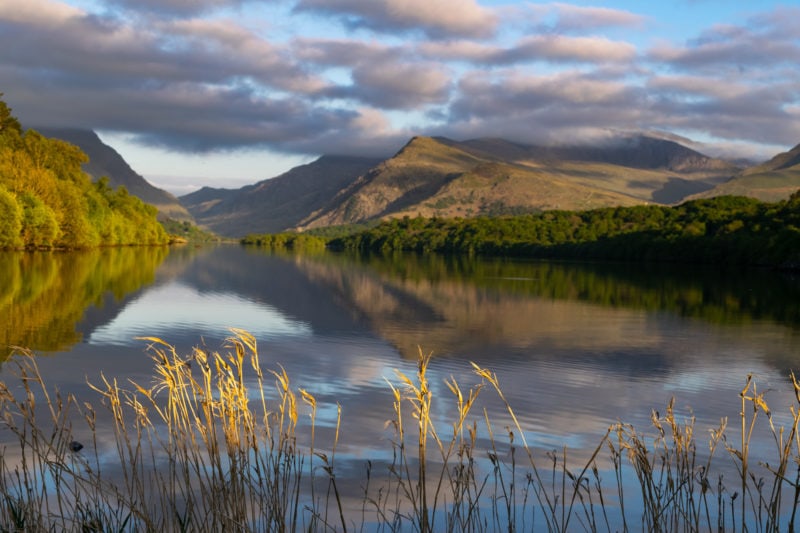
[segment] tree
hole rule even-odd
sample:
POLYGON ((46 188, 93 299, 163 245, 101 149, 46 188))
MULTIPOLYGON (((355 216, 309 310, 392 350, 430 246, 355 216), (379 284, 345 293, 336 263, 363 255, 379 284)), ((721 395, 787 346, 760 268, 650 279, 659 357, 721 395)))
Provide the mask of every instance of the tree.
POLYGON ((15 196, 0 184, 0 248, 15 248, 21 245, 20 233, 22 228, 21 214, 21 210, 15 196))
POLYGON ((13 139, 13 135, 19 137, 22 133, 22 127, 19 121, 11 113, 12 110, 2 101, 3 93, 0 93, 0 138, 6 137, 8 133, 13 139))
POLYGON ((50 247, 55 243, 59 232, 59 227, 53 210, 36 197, 26 192, 19 198, 22 209, 22 221, 21 238, 25 247, 50 247))
POLYGON ((110 188, 107 179, 102 179, 95 185, 81 167, 89 159, 78 147, 60 140, 48 138, 31 129, 24 132, 6 104, 0 101, 0 186, 3 192, 0 208, 0 248, 21 247, 48 247, 83 248, 104 245, 166 244, 169 238, 157 219, 157 210, 121 188, 115 191, 110 188))

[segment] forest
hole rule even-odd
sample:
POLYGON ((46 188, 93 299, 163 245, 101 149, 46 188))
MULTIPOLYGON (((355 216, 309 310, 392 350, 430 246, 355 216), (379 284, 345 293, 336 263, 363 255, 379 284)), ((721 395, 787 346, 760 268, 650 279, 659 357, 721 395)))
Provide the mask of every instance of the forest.
POLYGON ((650 205, 602 208, 584 211, 549 211, 536 214, 505 217, 485 217, 468 219, 406 218, 385 221, 370 229, 329 240, 328 247, 357 251, 407 251, 457 253, 541 258, 673 262, 782 267, 800 269, 800 190, 783 202, 769 203, 746 197, 728 196, 689 201, 677 206, 650 205))
POLYGON ((147 245, 166 244, 170 238, 156 218, 157 210, 129 193, 123 186, 113 191, 106 177, 94 182, 80 167, 88 158, 79 148, 63 141, 46 137, 31 129, 25 130, 6 104, 0 99, 0 249, 72 249, 114 245, 147 245))

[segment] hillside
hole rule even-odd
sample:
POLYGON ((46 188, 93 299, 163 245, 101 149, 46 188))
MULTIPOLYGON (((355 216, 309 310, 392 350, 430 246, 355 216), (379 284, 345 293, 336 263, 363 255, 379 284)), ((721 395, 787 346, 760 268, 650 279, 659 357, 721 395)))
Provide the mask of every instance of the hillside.
POLYGON ((324 209, 339 191, 346 188, 360 176, 378 163, 378 159, 338 156, 324 156, 311 163, 297 167, 281 175, 237 190, 206 188, 181 197, 181 202, 202 226, 221 235, 237 237, 252 233, 278 232, 298 225, 310 213, 324 209))
POLYGON ((791 150, 777 155, 765 163, 747 169, 732 179, 710 190, 694 196, 700 198, 705 198, 723 195, 735 195, 748 196, 764 201, 773 202, 785 199, 800 188, 800 144, 791 150))
POLYGON ((124 159, 111 147, 103 143, 96 133, 90 130, 55 128, 35 128, 44 135, 66 141, 77 146, 89 157, 89 161, 82 166, 83 170, 95 180, 106 175, 112 188, 123 186, 132 194, 145 202, 154 206, 159 210, 159 218, 168 218, 191 221, 192 217, 175 196, 168 192, 155 187, 134 171, 124 159))
POLYGON ((333 208, 314 213, 303 221, 304 226, 313 227, 361 222, 391 216, 473 216, 533 212, 555 209, 588 209, 596 207, 650 203, 674 203, 693 193, 709 189, 739 170, 726 162, 709 158, 671 141, 641 137, 620 139, 614 144, 591 147, 543 147, 519 144, 500 139, 478 139, 461 142, 443 138, 415 137, 393 157, 376 167, 339 195, 333 208))
POLYGON ((537 212, 554 209, 572 210, 654 203, 667 205, 681 202, 689 196, 711 190, 740 173, 741 169, 726 161, 711 158, 671 140, 642 136, 623 136, 593 146, 534 146, 493 138, 458 141, 445 138, 419 136, 412 139, 393 156, 382 161, 328 156, 294 169, 281 176, 236 190, 206 188, 181 198, 182 202, 201 225, 223 235, 234 236, 366 222, 395 217, 410 216, 466 217, 537 212))

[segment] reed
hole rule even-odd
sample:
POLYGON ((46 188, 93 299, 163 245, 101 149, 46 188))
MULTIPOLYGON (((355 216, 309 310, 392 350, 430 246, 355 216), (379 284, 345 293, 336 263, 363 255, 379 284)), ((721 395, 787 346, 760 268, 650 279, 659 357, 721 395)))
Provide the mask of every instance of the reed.
POLYGON ((473 364, 473 384, 465 389, 453 376, 445 380, 446 392, 437 396, 430 380, 431 354, 420 351, 415 374, 398 373, 386 382, 393 406, 388 461, 366 460, 359 490, 342 487, 338 453, 342 407, 336 404, 336 421, 328 442, 318 443, 317 397, 293 385, 284 368, 262 369, 255 337, 235 329, 224 353, 196 349, 184 357, 161 339, 148 338, 155 372, 152 384, 120 383, 105 375, 89 386, 99 400, 92 404, 47 388, 32 353, 18 348, 13 382, 0 383, 0 416, 8 435, 0 461, 0 531, 474 531, 794 531, 800 494, 800 386, 792 374, 796 403, 789 408, 788 424, 779 425, 750 375, 740 395, 740 424, 732 430, 724 419, 708 432, 708 438, 699 437, 692 417, 681 421, 670 401, 663 415, 654 411, 647 429, 615 422, 582 457, 573 456, 568 449, 542 450, 532 443, 493 372, 473 364), (770 457, 752 457, 751 446, 757 432, 766 432, 775 447, 770 457), (490 414, 483 399, 503 408, 490 414), (111 420, 109 431, 100 427, 100 420, 111 420))

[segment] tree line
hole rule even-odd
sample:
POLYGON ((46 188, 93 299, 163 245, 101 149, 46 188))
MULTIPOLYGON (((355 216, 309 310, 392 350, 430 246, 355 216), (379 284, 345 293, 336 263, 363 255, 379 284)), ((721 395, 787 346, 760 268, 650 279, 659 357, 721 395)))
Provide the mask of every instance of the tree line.
POLYGON ((73 248, 87 248, 104 245, 167 244, 169 237, 156 218, 157 210, 129 193, 123 186, 112 190, 106 177, 95 182, 80 168, 89 158, 77 147, 64 141, 46 137, 32 129, 24 130, 7 105, 0 99, 0 249, 73 248))
POLYGON ((542 258, 705 263, 739 265, 758 265, 800 268, 800 190, 783 202, 769 203, 746 197, 727 196, 689 201, 677 206, 650 205, 600 208, 586 211, 553 211, 517 216, 443 219, 439 218, 404 218, 385 221, 370 229, 330 240, 328 245, 333 248, 360 251, 405 251, 457 253, 542 258))
POLYGON ((241 244, 248 245, 257 246, 273 250, 320 251, 326 248, 327 240, 323 237, 301 233, 284 232, 276 234, 251 234, 240 240, 241 244))

